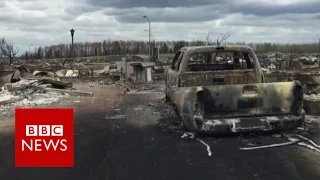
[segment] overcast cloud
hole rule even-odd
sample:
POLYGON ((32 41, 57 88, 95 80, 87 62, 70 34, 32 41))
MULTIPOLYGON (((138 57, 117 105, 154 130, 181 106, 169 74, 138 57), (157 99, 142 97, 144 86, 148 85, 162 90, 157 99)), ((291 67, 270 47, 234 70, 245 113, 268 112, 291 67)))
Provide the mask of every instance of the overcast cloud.
POLYGON ((302 43, 317 42, 320 37, 320 0, 279 0, 273 2, 269 0, 163 0, 66 0, 0 0, 0 28, 1 36, 13 42, 23 51, 29 48, 30 43, 35 47, 53 44, 68 43, 71 39, 69 29, 75 28, 75 42, 84 41, 101 41, 105 39, 138 40, 148 40, 148 34, 144 30, 148 29, 148 20, 142 16, 147 15, 151 22, 152 33, 156 40, 203 40, 208 31, 213 31, 212 40, 224 32, 231 31, 232 35, 229 40, 235 42, 267 42, 290 43, 302 43))

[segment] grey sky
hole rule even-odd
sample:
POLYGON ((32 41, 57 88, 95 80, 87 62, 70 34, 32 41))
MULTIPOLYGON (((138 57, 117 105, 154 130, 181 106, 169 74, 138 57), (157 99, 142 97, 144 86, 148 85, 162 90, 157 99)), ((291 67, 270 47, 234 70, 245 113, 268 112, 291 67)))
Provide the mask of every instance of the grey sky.
POLYGON ((144 30, 148 28, 147 20, 141 16, 146 15, 151 19, 152 33, 157 40, 204 40, 208 31, 213 31, 212 39, 216 39, 219 34, 230 30, 232 34, 229 41, 254 42, 304 43, 317 42, 320 37, 320 0, 280 0, 273 2, 269 0, 157 0, 47 0, 0 0, 0 33, 7 39, 15 43, 23 51, 29 48, 30 43, 35 45, 33 47, 70 42, 70 29, 75 28, 75 42, 84 41, 101 41, 105 39, 138 40, 148 40, 148 34, 144 30))

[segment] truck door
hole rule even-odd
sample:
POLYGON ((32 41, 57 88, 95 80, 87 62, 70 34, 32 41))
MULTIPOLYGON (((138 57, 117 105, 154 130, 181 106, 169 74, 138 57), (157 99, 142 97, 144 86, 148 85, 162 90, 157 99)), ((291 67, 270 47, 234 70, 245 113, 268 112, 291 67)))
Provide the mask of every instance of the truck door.
POLYGON ((182 51, 178 51, 175 55, 171 65, 168 71, 167 70, 166 81, 166 87, 167 91, 171 89, 173 88, 171 87, 176 87, 178 85, 179 71, 180 64, 184 53, 182 51))

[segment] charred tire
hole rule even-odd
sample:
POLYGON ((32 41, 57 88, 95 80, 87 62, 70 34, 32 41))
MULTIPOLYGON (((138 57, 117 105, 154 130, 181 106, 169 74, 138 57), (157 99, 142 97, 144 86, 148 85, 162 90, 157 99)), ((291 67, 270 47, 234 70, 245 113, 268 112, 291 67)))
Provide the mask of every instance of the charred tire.
POLYGON ((203 122, 204 110, 204 92, 202 91, 198 91, 200 92, 197 92, 193 100, 187 104, 186 103, 186 107, 185 107, 188 112, 188 117, 184 117, 183 122, 186 129, 193 132, 199 132, 203 122), (198 118, 195 118, 196 117, 198 118))
POLYGON ((182 123, 184 129, 189 130, 183 120, 182 123))
POLYGON ((167 85, 168 87, 167 80, 167 73, 165 73, 165 102, 170 102, 170 100, 167 94, 168 94, 168 89, 167 85))
POLYGON ((180 117, 180 114, 176 105, 174 104, 173 103, 173 108, 177 116, 180 117))
POLYGON ((165 98, 165 102, 170 102, 170 99, 166 93, 165 98))
POLYGON ((188 121, 184 120, 182 121, 183 123, 183 127, 187 130, 193 132, 198 132, 198 129, 196 125, 194 125, 196 124, 192 122, 187 120, 188 121))
POLYGON ((180 120, 180 122, 182 122, 183 127, 186 129, 188 129, 184 121, 180 115, 179 111, 176 105, 173 104, 173 108, 177 116, 180 120))
POLYGON ((194 115, 203 117, 204 115, 204 95, 203 91, 201 91, 197 93, 193 104, 193 109, 194 115))
POLYGON ((305 124, 304 120, 300 120, 296 123, 296 127, 301 127, 305 125, 305 124))
POLYGON ((166 83, 165 88, 165 102, 170 102, 170 99, 168 95, 168 88, 166 83))

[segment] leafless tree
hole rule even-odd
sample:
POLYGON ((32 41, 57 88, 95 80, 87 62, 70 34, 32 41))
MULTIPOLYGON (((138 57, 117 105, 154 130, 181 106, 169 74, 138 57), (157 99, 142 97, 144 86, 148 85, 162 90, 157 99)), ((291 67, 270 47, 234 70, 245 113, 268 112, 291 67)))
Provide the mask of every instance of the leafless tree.
POLYGON ((210 37, 212 33, 212 31, 208 31, 208 32, 205 38, 206 44, 207 45, 209 45, 211 41, 210 37))
POLYGON ((69 64, 69 66, 72 62, 73 64, 73 59, 67 58, 61 58, 63 59, 59 59, 58 64, 60 67, 61 68, 67 68, 67 66, 65 65, 69 64))
POLYGON ((226 45, 226 40, 231 36, 231 32, 229 31, 225 33, 224 33, 219 36, 218 37, 216 41, 217 43, 217 45, 222 45, 220 44, 224 41, 226 45))
POLYGON ((8 58, 9 60, 10 65, 12 65, 14 59, 17 54, 18 54, 19 50, 18 48, 14 47, 13 43, 8 43, 5 39, 1 39, 0 45, 1 57, 4 58, 8 58))

